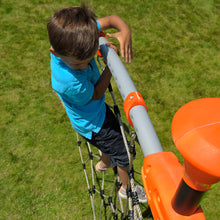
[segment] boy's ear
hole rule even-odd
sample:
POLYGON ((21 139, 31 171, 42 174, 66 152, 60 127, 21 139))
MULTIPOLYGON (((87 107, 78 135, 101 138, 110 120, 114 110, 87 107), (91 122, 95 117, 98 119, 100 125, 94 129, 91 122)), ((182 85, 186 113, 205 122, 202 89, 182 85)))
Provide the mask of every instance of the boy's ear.
POLYGON ((55 52, 54 48, 49 48, 49 51, 54 55, 57 57, 59 57, 59 55, 55 52))

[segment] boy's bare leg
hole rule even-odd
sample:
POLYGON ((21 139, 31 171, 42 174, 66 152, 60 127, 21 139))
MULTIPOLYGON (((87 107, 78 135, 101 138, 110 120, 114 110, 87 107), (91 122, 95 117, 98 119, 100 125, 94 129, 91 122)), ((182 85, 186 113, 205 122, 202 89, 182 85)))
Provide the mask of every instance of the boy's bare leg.
MULTIPOLYGON (((117 167, 118 168, 118 172, 122 182, 122 185, 119 191, 119 196, 122 198, 126 199, 127 197, 127 193, 126 191, 128 186, 129 180, 129 176, 127 172, 128 168, 128 167, 123 168, 117 167)), ((147 200, 144 188, 142 186, 138 185, 135 185, 138 198, 140 203, 146 203, 147 201, 147 200)))
POLYGON ((129 167, 120 168, 122 167, 117 166, 118 172, 121 179, 123 188, 126 190, 127 188, 128 183, 129 183, 128 168, 129 167))
POLYGON ((110 161, 110 157, 107 155, 103 153, 102 154, 100 163, 100 167, 103 168, 108 168, 110 166, 111 162, 110 161))
MULTIPOLYGON (((129 167, 120 168, 122 167, 117 166, 118 172, 121 179, 123 188, 126 190, 127 188, 128 182, 129 184, 128 168, 129 167)), ((107 155, 103 153, 102 154, 100 163, 100 167, 103 168, 107 168, 109 167, 111 163, 110 161, 110 157, 107 155)))

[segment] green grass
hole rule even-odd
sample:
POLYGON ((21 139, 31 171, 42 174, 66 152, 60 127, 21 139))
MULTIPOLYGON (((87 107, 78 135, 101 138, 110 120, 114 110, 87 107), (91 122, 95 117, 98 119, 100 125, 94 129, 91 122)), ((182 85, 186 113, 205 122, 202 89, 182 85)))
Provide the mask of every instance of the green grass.
MULTIPOLYGON (((46 27, 47 21, 55 9, 70 5, 79 5, 78 1, 26 0, 13 1, 9 0, 0 0, 0 24, 1 28, 0 37, 0 113, 0 219, 91 219, 91 211, 89 198, 81 166, 75 134, 62 106, 51 88, 50 77, 50 69, 49 44, 46 27)), ((177 0, 133 1, 129 0, 113 1, 90 0, 90 2, 99 18, 115 13, 122 17, 128 24, 132 31, 134 59, 131 64, 125 64, 127 69, 137 88, 144 98, 148 107, 150 117, 165 151, 173 151, 182 163, 183 160, 173 144, 170 129, 173 116, 180 107, 191 100, 207 97, 220 97, 220 2, 211 0, 197 0, 181 1, 177 0)), ((206 195, 202 205, 207 220, 220 220, 220 187, 218 183, 215 188, 206 195)), ((135 164, 137 169, 141 169, 143 156, 138 147, 138 155, 135 164)), ((112 82, 119 106, 122 112, 123 103, 114 82, 112 82)))

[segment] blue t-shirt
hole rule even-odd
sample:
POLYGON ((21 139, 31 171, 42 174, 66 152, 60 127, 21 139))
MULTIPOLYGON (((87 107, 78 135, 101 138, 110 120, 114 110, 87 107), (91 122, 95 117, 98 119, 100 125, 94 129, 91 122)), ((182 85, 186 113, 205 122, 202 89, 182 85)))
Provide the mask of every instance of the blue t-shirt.
MULTIPOLYGON (((68 116, 71 122, 73 128, 81 135, 89 139, 93 138, 92 137, 92 132, 98 133, 100 130, 104 122, 106 111, 105 103, 104 102, 105 98, 104 94, 100 100, 91 100, 94 92, 94 87, 100 76, 100 74, 94 58, 90 62, 87 69, 81 70, 74 70, 67 66, 60 58, 55 56, 51 52, 51 77, 52 87, 57 93, 60 98, 63 102, 68 116)), ((97 22, 99 30, 101 29, 97 22)))

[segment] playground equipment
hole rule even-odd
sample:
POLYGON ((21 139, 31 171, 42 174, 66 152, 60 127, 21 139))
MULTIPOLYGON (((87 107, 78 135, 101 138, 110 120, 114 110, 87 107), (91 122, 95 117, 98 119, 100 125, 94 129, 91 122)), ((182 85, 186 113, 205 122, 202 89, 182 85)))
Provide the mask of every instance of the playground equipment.
MULTIPOLYGON (((139 203, 135 186, 135 182, 134 173, 135 172, 133 164, 133 160, 135 156, 135 146, 136 132, 129 132, 127 127, 127 131, 130 137, 129 142, 128 142, 124 125, 121 119, 120 111, 116 103, 112 88, 110 83, 108 88, 112 98, 113 102, 113 106, 108 105, 114 112, 117 117, 122 135, 123 139, 127 152, 129 160, 129 181, 127 193, 127 198, 124 203, 117 193, 121 186, 121 182, 120 178, 118 174, 117 167, 113 167, 114 177, 110 176, 110 181, 105 175, 105 171, 98 174, 94 167, 94 159, 100 160, 102 152, 96 148, 92 148, 89 142, 86 142, 88 153, 82 152, 85 148, 81 146, 82 142, 82 138, 77 133, 77 139, 79 150, 81 160, 85 176, 90 198, 92 207, 93 219, 96 220, 97 212, 101 220, 103 216, 107 220, 112 219, 112 216, 115 220, 119 219, 124 220, 126 219, 131 220, 142 220, 143 218, 139 203), (99 211, 95 207, 95 205, 101 197, 101 201, 99 211), (90 179, 87 170, 91 171, 90 179), (97 198, 94 194, 98 193, 97 198), (107 183, 109 184, 105 184, 107 178, 107 183), (122 217, 120 219, 119 215, 122 217)), ((97 56, 101 69, 103 70, 102 64, 97 56)))
POLYGON ((147 108, 142 97, 135 87, 128 73, 120 59, 114 50, 106 46, 107 40, 103 37, 99 38, 100 51, 112 73, 114 79, 124 101, 124 110, 130 124, 134 127, 143 153, 145 157, 142 169, 142 178, 148 200, 154 219, 180 220, 191 219, 197 219, 201 220, 205 218, 199 203, 205 191, 209 190, 213 184, 220 180, 220 140, 219 136, 220 132, 220 98, 210 98, 197 100, 189 103, 182 107, 175 115, 172 124, 172 134, 174 142, 176 146, 185 159, 184 166, 181 165, 175 155, 170 152, 164 152, 147 112, 147 108))

